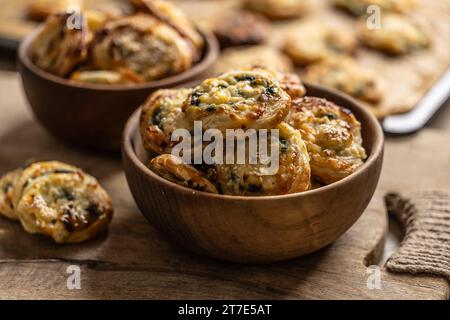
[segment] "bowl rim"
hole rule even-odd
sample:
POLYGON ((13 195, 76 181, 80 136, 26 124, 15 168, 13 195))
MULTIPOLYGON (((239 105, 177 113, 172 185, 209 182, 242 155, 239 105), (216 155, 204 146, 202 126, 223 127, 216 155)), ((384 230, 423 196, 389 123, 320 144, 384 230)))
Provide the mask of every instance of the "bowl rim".
POLYGON ((146 176, 174 189, 184 194, 203 198, 230 201, 266 201, 287 199, 297 197, 311 196, 326 192, 331 189, 337 188, 355 179, 366 172, 369 167, 373 166, 378 159, 383 155, 384 147, 384 134, 380 124, 376 117, 368 110, 363 107, 354 99, 346 94, 324 86, 304 82, 305 87, 317 90, 327 92, 348 102, 352 109, 357 109, 359 113, 363 113, 368 120, 373 126, 375 134, 371 153, 364 163, 357 171, 338 181, 328 185, 319 188, 306 191, 282 195, 260 196, 240 196, 216 194, 196 190, 176 184, 159 176, 150 169, 138 158, 131 141, 132 136, 139 126, 139 117, 142 107, 140 107, 131 115, 126 124, 123 132, 122 143, 122 153, 131 161, 134 166, 146 176))
POLYGON ((18 51, 18 60, 29 70, 39 77, 58 84, 66 86, 89 90, 102 91, 110 92, 111 91, 134 91, 146 89, 151 89, 175 86, 184 82, 187 82, 203 72, 209 67, 218 59, 219 51, 219 45, 217 39, 209 31, 199 28, 197 29, 205 41, 205 49, 202 58, 189 69, 178 74, 157 80, 138 84, 100 84, 79 82, 64 78, 50 73, 36 66, 31 60, 29 54, 30 48, 38 34, 44 26, 42 23, 26 36, 20 43, 18 51))

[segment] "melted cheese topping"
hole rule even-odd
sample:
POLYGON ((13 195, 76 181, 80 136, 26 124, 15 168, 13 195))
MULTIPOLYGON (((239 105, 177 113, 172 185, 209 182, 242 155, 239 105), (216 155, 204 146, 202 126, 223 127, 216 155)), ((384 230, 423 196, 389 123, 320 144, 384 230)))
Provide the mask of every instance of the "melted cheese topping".
POLYGON ((220 130, 240 128, 256 128, 270 127, 279 123, 283 120, 287 113, 290 105, 290 96, 284 91, 276 80, 267 73, 263 72, 241 70, 243 71, 232 71, 215 78, 208 79, 194 89, 183 108, 190 120, 195 121, 202 121, 204 129, 215 128, 220 130))
POLYGON ((312 97, 304 97, 293 102, 293 107, 286 120, 290 124, 295 128, 299 130, 306 144, 311 160, 312 176, 322 182, 328 184, 339 180, 349 175, 362 166, 367 156, 365 150, 362 145, 361 128, 360 124, 349 110, 341 108, 334 104, 323 99, 312 97))

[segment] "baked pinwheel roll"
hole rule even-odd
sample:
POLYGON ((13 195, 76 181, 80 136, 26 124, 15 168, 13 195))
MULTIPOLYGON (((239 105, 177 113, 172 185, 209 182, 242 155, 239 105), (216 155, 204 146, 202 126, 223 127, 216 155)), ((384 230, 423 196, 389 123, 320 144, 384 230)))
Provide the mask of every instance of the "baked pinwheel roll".
POLYGON ((382 11, 389 12, 405 13, 411 9, 415 6, 416 2, 415 0, 334 0, 334 5, 339 8, 344 10, 356 16, 359 16, 367 14, 367 8, 372 5, 374 5, 381 9, 382 11))
MULTIPOLYGON (((210 180, 215 182, 220 192, 227 195, 252 196, 259 196, 280 195, 305 191, 311 189, 311 173, 308 153, 305 145, 299 132, 284 122, 274 127, 279 130, 279 141, 277 141, 278 155, 278 168, 272 172, 268 171, 268 166, 260 163, 252 164, 248 161, 249 157, 247 156, 245 164, 216 164, 213 169, 208 170, 208 176, 210 180)), ((272 146, 270 138, 268 141, 268 154, 272 146)), ((246 153, 250 148, 247 145, 246 153)))
POLYGON ((73 24, 72 17, 70 14, 61 14, 59 15, 49 16, 43 28, 37 36, 33 44, 32 55, 32 59, 35 64, 42 69, 53 74, 65 77, 79 65, 87 60, 88 54, 88 50, 91 38, 85 17, 80 14, 77 24, 73 24))
POLYGON ((337 56, 328 58, 321 62, 312 65, 307 68, 304 73, 303 78, 311 83, 315 83, 334 88, 344 92, 360 100, 373 104, 378 104, 382 99, 382 94, 377 79, 369 72, 358 65, 353 59, 345 57, 339 57, 337 56))
POLYGON ((16 170, 11 172, 6 173, 0 180, 0 214, 12 220, 18 220, 17 216, 14 209, 13 196, 13 191, 16 184, 18 178, 22 170, 16 170))
POLYGON ((52 237, 56 243, 73 243, 82 242, 92 238, 106 230, 112 218, 113 212, 111 200, 107 193, 99 184, 96 179, 75 167, 57 162, 37 162, 25 168, 16 185, 15 196, 15 210, 25 230, 30 233, 38 233, 52 237))
POLYGON ((233 46, 255 45, 263 43, 266 41, 270 33, 270 24, 268 20, 261 15, 246 11, 242 10, 238 11, 232 11, 220 18, 215 23, 213 28, 215 34, 219 41, 221 48, 225 48, 233 46))
POLYGON ((367 26, 366 19, 362 18, 358 23, 358 29, 361 40, 367 46, 379 50, 388 54, 397 55, 402 55, 410 53, 414 51, 428 47, 430 45, 430 41, 427 35, 417 23, 410 18, 406 16, 395 14, 383 14, 381 17, 381 28, 369 29, 367 26))
POLYGON ((357 38, 355 34, 349 30, 336 26, 332 27, 314 22, 305 22, 294 28, 295 32, 289 33, 284 40, 283 49, 286 54, 290 57, 295 64, 302 66, 317 62, 323 60, 331 55, 339 54, 352 55, 356 52, 358 44, 357 38))
POLYGON ((216 188, 206 177, 202 172, 191 166, 184 163, 181 158, 168 154, 163 154, 151 160, 149 164, 149 168, 164 179, 195 190, 217 194, 218 192, 216 188))
POLYGON ((175 29, 151 16, 143 14, 124 17, 107 23, 104 28, 97 33, 91 48, 92 68, 119 72, 127 78, 140 82, 150 81, 177 74, 189 69, 192 65, 193 61, 192 51, 188 43, 175 29))
POLYGON ((202 35, 197 30, 195 26, 179 8, 168 2, 163 0, 131 0, 131 2, 138 10, 151 15, 160 21, 167 24, 177 31, 188 43, 191 48, 194 62, 200 60, 205 44, 202 35))
POLYGON ((311 169, 313 177, 322 183, 329 184, 342 179, 355 172, 358 168, 362 166, 367 156, 364 147, 362 146, 361 125, 352 113, 352 112, 324 99, 313 97, 304 97, 293 101, 291 110, 286 120, 290 125, 299 130, 309 152, 311 169))
POLYGON ((245 8, 262 14, 271 19, 288 19, 297 17, 305 13, 308 9, 308 0, 244 0, 244 6, 245 8))
POLYGON ((243 128, 269 128, 281 123, 289 111, 291 98, 282 88, 278 81, 267 72, 262 72, 258 70, 235 70, 223 74, 215 78, 208 79, 193 89, 183 106, 183 110, 190 121, 202 121, 203 129, 217 129, 221 130, 243 128))
POLYGON ((27 15, 30 19, 38 21, 43 21, 52 15, 65 12, 69 9, 83 9, 85 1, 81 0, 32 0, 27 7, 27 15))
POLYGON ((140 120, 140 131, 144 146, 149 151, 158 154, 167 153, 171 153, 171 148, 175 142, 170 141, 173 131, 179 128, 191 130, 192 125, 187 119, 185 115, 182 111, 182 106, 192 89, 162 89, 153 93, 147 100, 142 109, 140 120))

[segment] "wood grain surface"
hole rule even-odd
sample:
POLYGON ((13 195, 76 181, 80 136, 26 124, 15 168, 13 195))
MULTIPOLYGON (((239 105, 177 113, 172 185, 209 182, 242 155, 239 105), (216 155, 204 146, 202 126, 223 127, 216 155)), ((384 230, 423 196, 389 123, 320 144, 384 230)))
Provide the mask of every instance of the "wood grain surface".
POLYGON ((383 174, 378 190, 369 208, 353 227, 336 242, 323 250, 299 259, 270 265, 246 266, 220 262, 190 254, 168 243, 146 222, 133 201, 124 177, 120 159, 113 159, 85 153, 65 147, 45 132, 32 118, 22 94, 18 76, 13 73, 0 73, 0 95, 2 99, 0 106, 0 174, 17 166, 28 159, 56 159, 69 162, 82 167, 97 177, 112 195, 116 213, 108 235, 84 244, 59 246, 44 237, 26 234, 17 223, 0 218, 0 299, 65 299, 159 298, 176 299, 214 298, 257 299, 271 298, 282 299, 418 299, 449 299, 449 285, 446 280, 435 277, 391 274, 381 268, 381 290, 367 289, 367 265, 379 263, 388 226, 382 199, 384 192, 392 190, 398 191, 422 187, 450 188, 450 137, 437 131, 427 130, 418 135, 394 140, 388 140, 383 174), (66 270, 69 265, 79 265, 81 269, 81 290, 68 290, 66 286, 67 277, 66 270))

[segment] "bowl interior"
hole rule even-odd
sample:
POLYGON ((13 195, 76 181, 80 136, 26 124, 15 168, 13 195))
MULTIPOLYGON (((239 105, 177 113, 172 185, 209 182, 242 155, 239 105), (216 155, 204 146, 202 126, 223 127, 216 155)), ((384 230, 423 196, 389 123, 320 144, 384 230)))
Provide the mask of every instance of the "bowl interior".
POLYGON ((18 56, 21 62, 30 70, 41 77, 54 82, 68 86, 90 90, 111 91, 127 91, 151 89, 174 86, 194 78, 208 69, 217 59, 219 52, 218 42, 214 36, 208 32, 198 29, 205 41, 205 47, 200 60, 189 69, 181 73, 158 80, 139 84, 122 85, 112 85, 78 82, 57 76, 45 71, 38 67, 31 61, 32 45, 35 39, 44 26, 40 26, 28 35, 21 43, 19 49, 18 56))
MULTIPOLYGON (((223 199, 252 201, 255 200, 269 200, 274 198, 289 197, 297 196, 303 194, 321 193, 345 183, 350 180, 361 174, 370 166, 374 163, 383 151, 384 137, 382 129, 377 119, 367 110, 350 97, 336 91, 316 85, 309 84, 305 84, 308 96, 314 96, 324 98, 350 110, 354 113, 357 119, 361 122, 362 130, 363 145, 366 150, 368 157, 365 163, 359 170, 347 177, 339 181, 320 188, 307 191, 301 193, 272 196, 245 197, 241 196, 218 195, 202 192, 195 192, 195 196, 214 197, 223 199)), ((149 162, 150 158, 143 146, 139 131, 139 121, 140 109, 138 109, 130 118, 124 130, 123 145, 124 150, 136 166, 146 175, 154 179, 158 180, 159 183, 168 184, 182 192, 192 194, 192 189, 178 185, 162 178, 149 169, 146 165, 149 162)))

